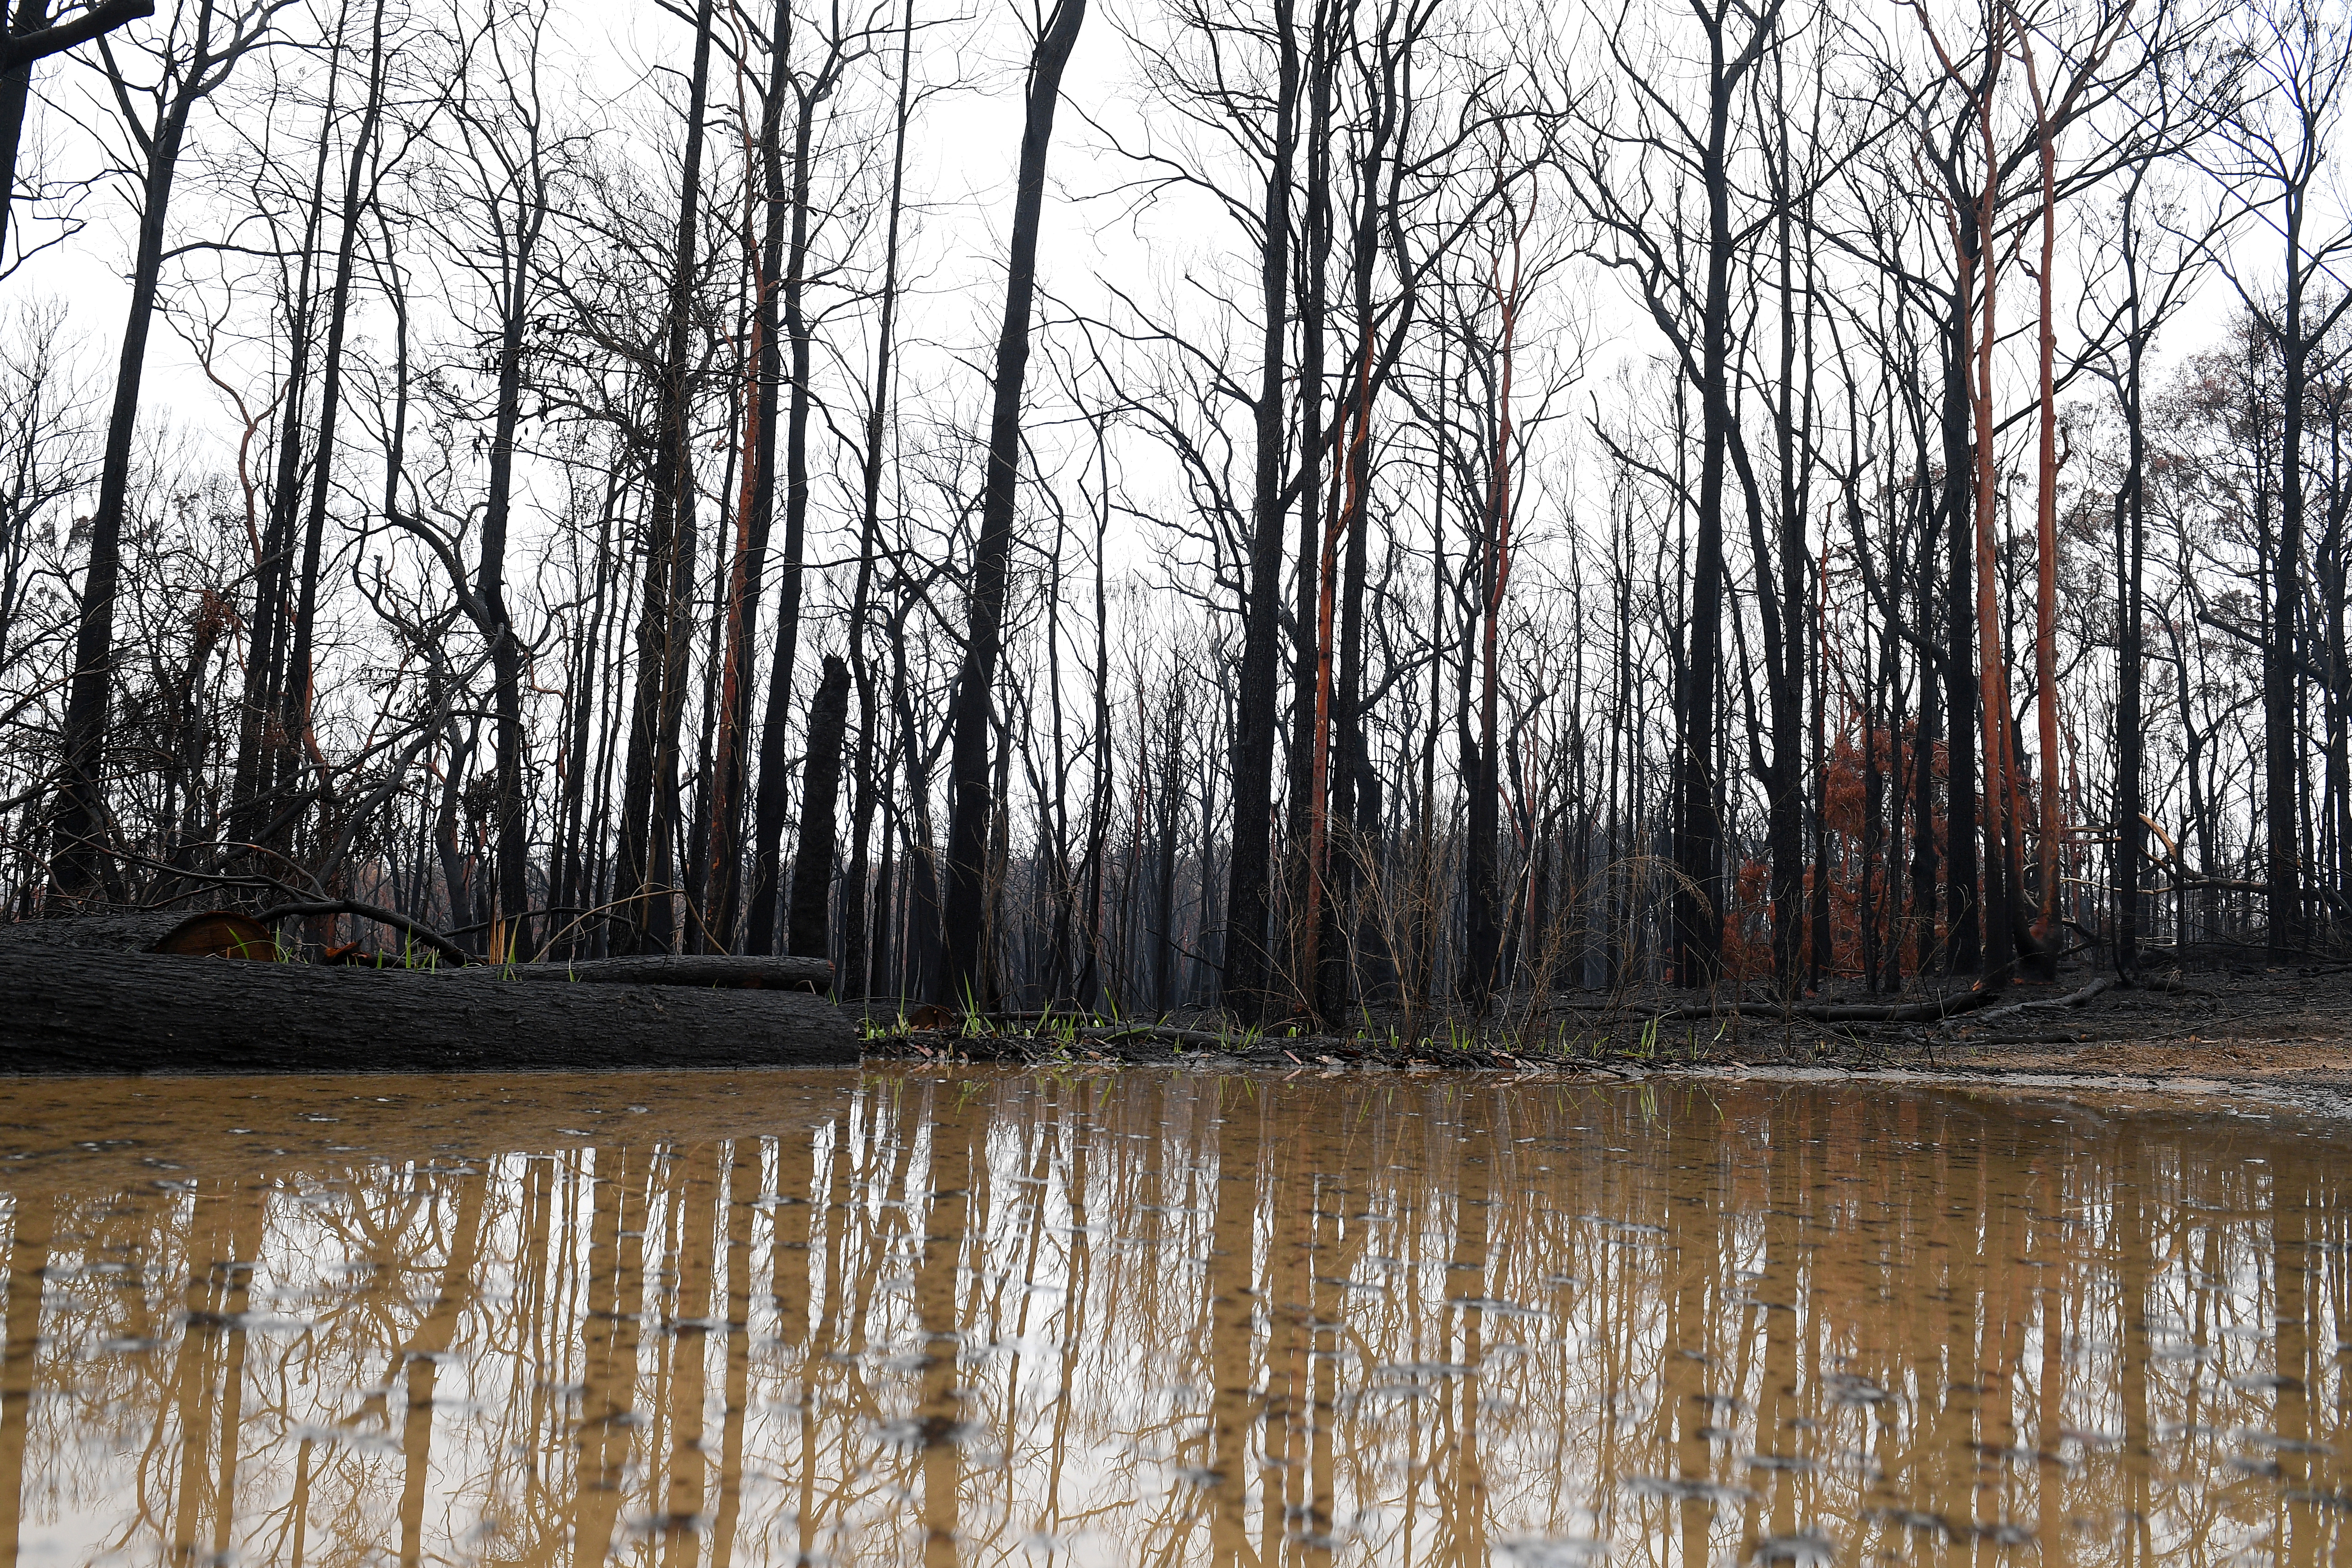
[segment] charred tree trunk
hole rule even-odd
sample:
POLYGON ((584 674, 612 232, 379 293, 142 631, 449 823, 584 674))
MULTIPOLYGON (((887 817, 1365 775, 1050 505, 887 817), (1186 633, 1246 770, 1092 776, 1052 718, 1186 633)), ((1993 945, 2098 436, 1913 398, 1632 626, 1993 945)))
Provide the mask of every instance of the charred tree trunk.
POLYGON ((690 436, 688 334, 698 243, 702 153, 714 0, 699 0, 688 90, 679 214, 674 247, 657 415, 659 447, 652 463, 651 508, 645 536, 645 565, 635 642, 636 658, 623 796, 618 898, 629 928, 626 945, 641 952, 670 949, 676 935, 670 873, 678 720, 682 712, 689 587, 693 567, 693 458, 690 436))
POLYGON ((2297 609, 2300 602, 2305 512, 2303 449, 2312 340, 2305 335, 2307 275, 2304 254, 2305 192, 2290 191, 2283 214, 2287 260, 2279 345, 2283 359, 2278 531, 2267 576, 2270 589, 2263 660, 2264 816, 2270 952, 2273 963, 2291 958, 2303 941, 2302 859, 2297 843, 2298 807, 2303 796, 2303 738, 2297 714, 2299 640, 2297 609))
POLYGON ((1742 13, 1752 30, 1738 54, 1728 52, 1728 3, 1696 11, 1710 38, 1706 116, 1695 151, 1706 211, 1697 353, 1701 419, 1700 463, 1692 546, 1688 657, 1681 686, 1678 770, 1673 818, 1679 878, 1674 899, 1673 934, 1675 981, 1686 989, 1711 986, 1719 976, 1726 906, 1717 690, 1723 674, 1720 649, 1725 580, 1723 531, 1726 478, 1735 430, 1730 400, 1732 276, 1740 242, 1731 215, 1731 127, 1744 79, 1777 33, 1779 4, 1742 13))
POLYGON ((160 289, 167 215, 191 117, 267 28, 275 5, 241 15, 223 34, 215 18, 215 0, 202 0, 187 30, 186 56, 163 59, 152 126, 131 128, 143 157, 130 297, 89 531, 89 554, 78 606, 70 679, 61 734, 61 773, 51 819, 51 900, 69 908, 111 893, 119 876, 109 846, 103 772, 110 738, 110 707, 114 670, 114 622, 122 538, 148 343, 160 289))
POLYGON ((836 811, 850 687, 847 667, 840 658, 828 656, 808 721, 800 841, 794 862, 787 934, 789 952, 799 958, 829 958, 829 905, 836 847, 836 811))
MULTIPOLYGON (((898 302, 898 274, 908 121, 913 0, 907 0, 902 20, 891 169, 874 375, 865 423, 858 562, 848 621, 848 661, 856 691, 858 725, 852 777, 852 826, 842 909, 844 940, 838 994, 854 999, 870 994, 869 966, 878 960, 881 944, 868 942, 877 920, 869 909, 867 853, 882 784, 878 755, 879 702, 866 642, 879 544, 880 493, 890 401, 898 302)), ((886 843, 884 889, 872 896, 872 911, 886 910, 888 858, 886 843)))
POLYGON ((1975 525, 1972 479, 1975 464, 1970 435, 1971 398, 1968 383, 1973 300, 1974 224, 1964 216, 1960 225, 1962 265, 1943 340, 1945 369, 1942 422, 1945 472, 1941 509, 1948 544, 1944 710, 1947 717, 1946 833, 1946 942, 1941 963, 1947 974, 1974 973, 1982 965, 1981 919, 1979 881, 1976 722, 1979 690, 1976 654, 1975 525))
MULTIPOLYGON (((517 430, 520 420, 526 327, 530 316, 535 252, 546 209, 543 182, 520 190, 513 214, 511 268, 505 280, 497 387, 476 595, 483 636, 490 641, 497 724, 494 743, 496 803, 494 888, 499 910, 490 950, 510 962, 526 962, 536 954, 530 916, 528 807, 523 784, 522 649, 506 596, 506 558, 511 508, 517 430)), ((320 507, 314 510, 314 531, 306 549, 315 550, 320 507)))
MULTIPOLYGON (((2117 718, 2118 763, 2116 804, 2116 958, 2119 972, 2128 978, 2137 973, 2143 915, 2140 868, 2147 840, 2142 801, 2144 742, 2142 731, 2145 531, 2144 465, 2147 460, 2143 398, 2143 367, 2147 338, 2140 321, 2135 247, 2126 237, 2126 264, 2130 295, 2123 393, 2127 466, 2116 502, 2119 638, 2117 718)), ((2124 216, 2127 226, 2134 220, 2128 204, 2124 216)))
POLYGON ((770 671, 762 726, 760 782, 755 811, 752 881, 748 906, 747 952, 771 952, 776 938, 777 900, 781 895, 782 846, 789 788, 788 719, 800 625, 803 552, 809 490, 807 434, 813 402, 809 385, 814 347, 806 311, 814 116, 837 82, 842 62, 839 38, 835 37, 818 71, 795 89, 797 111, 792 163, 790 241, 782 273, 782 332, 791 353, 791 387, 784 438, 784 531, 775 652, 770 671))
POLYGON ((987 941, 989 837, 995 815, 989 753, 993 688, 999 658, 1019 479, 1022 397, 1028 356, 1045 169, 1061 80, 1085 16, 1087 0, 1056 0, 1032 56, 1008 265, 1006 304, 996 353, 992 425, 978 543, 973 562, 969 630, 954 701, 948 886, 942 924, 945 958, 940 1000, 979 999, 990 982, 983 966, 987 941))

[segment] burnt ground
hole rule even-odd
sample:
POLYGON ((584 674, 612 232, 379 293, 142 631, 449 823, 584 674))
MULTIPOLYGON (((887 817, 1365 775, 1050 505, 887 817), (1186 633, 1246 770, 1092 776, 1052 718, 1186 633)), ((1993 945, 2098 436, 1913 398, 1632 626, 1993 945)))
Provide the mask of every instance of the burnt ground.
POLYGON ((1698 998, 1666 990, 1623 997, 1583 991, 1508 998, 1482 1022, 1371 1011, 1355 1032, 1314 1032, 1297 1023, 1242 1033, 1212 1014, 1136 1020, 1012 1015, 952 1017, 937 1008, 868 1016, 866 1058, 1081 1065, 1149 1064, 1270 1068, 1469 1068, 1631 1078, 1672 1071, 1897 1072, 1941 1077, 2206 1088, 2237 1084, 2352 1110, 2352 964, 2179 971, 2126 987, 2095 970, 2068 968, 2055 984, 2017 984, 1950 1016, 1883 1019, 1841 1016, 1904 1005, 1916 1015, 1951 1007, 1965 993, 1918 991, 1895 999, 1838 987, 1791 1008, 1766 996, 1698 998))

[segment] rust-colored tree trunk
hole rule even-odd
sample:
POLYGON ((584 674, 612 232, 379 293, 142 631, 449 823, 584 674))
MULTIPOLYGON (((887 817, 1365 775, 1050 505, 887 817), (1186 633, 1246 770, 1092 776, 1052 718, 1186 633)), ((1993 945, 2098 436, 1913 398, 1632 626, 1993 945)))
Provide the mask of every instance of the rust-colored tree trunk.
POLYGON ((1308 776, 1307 841, 1299 974, 1301 994, 1312 1002, 1316 995, 1314 978, 1318 973, 1328 856, 1329 773, 1334 663, 1334 626, 1339 584, 1339 552, 1343 537, 1362 525, 1362 481, 1371 409, 1374 337, 1369 315, 1360 322, 1357 376, 1347 458, 1343 465, 1344 496, 1335 525, 1324 531, 1318 561, 1316 641, 1316 673, 1308 776))
MULTIPOLYGON (((1984 773, 1984 824, 1987 846, 1986 934, 1988 973, 2000 976, 2013 962, 2013 884, 2008 875, 2014 862, 2012 752, 2009 729, 2010 705, 1997 592, 1999 564, 1994 530, 1999 478, 1994 449, 1993 362, 1997 337, 1998 263, 1990 245, 1985 247, 1974 389, 1976 591, 1984 773)), ((1989 237, 1994 234, 2000 203, 1998 163, 1991 116, 1992 80, 1990 74, 1979 100, 1979 119, 1987 166, 1979 200, 1978 232, 1989 237)))
MULTIPOLYGON (((1954 321, 1968 321, 1972 272, 1962 225, 1972 216, 1981 271, 1979 321, 1974 342, 1956 342, 1955 354, 1974 353, 1973 382, 1966 386, 1972 421, 1974 597, 1981 723, 1983 832, 1988 857, 1983 869, 1985 963, 1990 976, 2003 976, 2013 965, 2015 868, 2009 705, 1996 586, 1997 555, 1993 529, 1999 479, 1994 456, 1993 353, 1997 339, 1998 262, 1993 245, 1999 214, 2001 166, 1992 116, 2009 26, 2006 9, 1989 19, 1983 68, 1973 79, 1964 73, 1935 30, 1922 5, 1913 8, 1947 77, 1965 94, 1974 111, 1982 165, 1977 186, 1967 197, 1972 215, 1960 210, 1961 192, 1950 192, 1948 216, 1956 262, 1954 321)), ((1969 721, 1956 690, 1950 726, 1957 740, 1969 721)), ((1954 616, 1959 617, 1959 531, 1956 523, 1954 616)), ((1953 875, 1962 871, 1956 836, 1953 875)), ((1951 783, 1956 796, 1963 786, 1956 776, 1951 783)), ((1963 897, 1974 889, 1955 888, 1963 897)))
POLYGON ((788 86, 785 23, 782 17, 770 39, 771 74, 756 128, 741 111, 743 70, 738 67, 738 100, 745 165, 761 175, 744 188, 740 244, 751 272, 751 326, 743 365, 744 399, 739 459, 740 481, 725 589, 717 723, 704 848, 706 904, 712 917, 697 933, 697 945, 724 950, 734 942, 740 863, 740 835, 747 767, 751 656, 773 487, 772 385, 779 376, 772 329, 778 253, 785 208, 779 148, 782 110, 788 86), (754 227, 763 200, 767 209, 764 235, 754 227))
MULTIPOLYGON (((708 795, 709 812, 705 826, 707 900, 714 913, 733 909, 738 855, 736 837, 744 741, 751 585, 754 578, 752 518, 763 390, 759 367, 762 348, 762 323, 754 319, 749 352, 740 458, 741 472, 726 585, 717 721, 719 732, 712 754, 713 782, 708 795)), ((701 935, 706 943, 723 950, 732 938, 730 921, 715 921, 701 935)), ((764 296, 769 282, 763 276, 756 280, 755 290, 764 296)))
POLYGON ((2019 47, 2035 114, 2042 207, 2039 277, 2036 664, 2040 785, 2038 832, 2039 906, 2033 930, 2040 950, 2034 957, 2047 977, 2054 977, 2053 928, 2058 913, 2060 819, 2056 637, 2057 526, 2057 414, 2054 385, 2056 346, 2053 293, 2057 194, 2054 132, 2042 89, 2029 35, 2021 20, 2017 25, 2019 47))

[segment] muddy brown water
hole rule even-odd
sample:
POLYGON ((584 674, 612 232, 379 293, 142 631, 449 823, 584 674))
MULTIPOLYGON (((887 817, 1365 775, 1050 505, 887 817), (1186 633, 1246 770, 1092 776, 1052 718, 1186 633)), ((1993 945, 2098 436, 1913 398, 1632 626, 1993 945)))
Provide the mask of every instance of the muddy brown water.
POLYGON ((2352 1562, 2352 1281, 2347 1125, 2221 1100, 2159 1104, 1874 1085, 1694 1082, 1610 1087, 1428 1075, 1267 1076, 896 1069, 727 1076, 19 1081, 0 1085, 5 1347, 0 1391, 0 1562, 151 1563, 2322 1563, 2352 1562))

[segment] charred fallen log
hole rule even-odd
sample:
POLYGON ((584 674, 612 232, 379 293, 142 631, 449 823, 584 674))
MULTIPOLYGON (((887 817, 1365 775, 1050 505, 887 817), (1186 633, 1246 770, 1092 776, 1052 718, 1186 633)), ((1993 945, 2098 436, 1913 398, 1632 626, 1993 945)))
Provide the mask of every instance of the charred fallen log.
POLYGON ((0 922, 0 952, 20 949, 178 954, 275 961, 279 955, 270 929, 249 916, 233 910, 134 910, 57 919, 0 922))
POLYGON ((629 983, 562 984, 538 979, 501 981, 494 968, 463 978, 424 972, 257 963, 0 941, 0 1073, 402 1071, 725 1068, 855 1064, 858 1046, 847 1017, 827 1000, 801 991, 762 991, 753 994, 629 983))
POLYGON ((468 980, 562 981, 604 984, 615 984, 746 990, 830 991, 834 966, 824 959, 760 956, 658 954, 509 966, 478 963, 457 973, 468 980))

